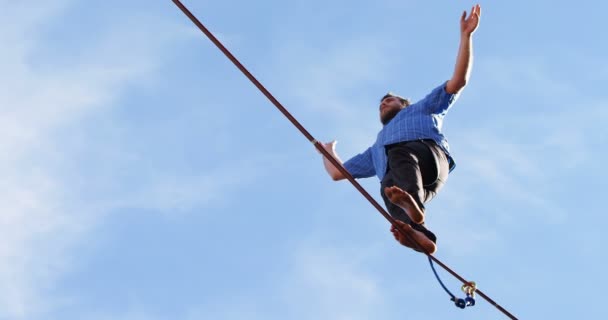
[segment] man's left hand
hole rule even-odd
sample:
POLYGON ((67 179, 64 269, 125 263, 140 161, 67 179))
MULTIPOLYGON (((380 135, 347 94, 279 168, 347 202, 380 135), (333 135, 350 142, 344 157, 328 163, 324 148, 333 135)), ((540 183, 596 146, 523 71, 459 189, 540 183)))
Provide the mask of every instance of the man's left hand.
POLYGON ((479 23, 481 12, 480 4, 476 4, 472 9, 468 18, 467 17, 467 13, 468 12, 464 11, 460 21, 461 29, 461 34, 465 36, 471 36, 475 31, 479 25, 479 23))

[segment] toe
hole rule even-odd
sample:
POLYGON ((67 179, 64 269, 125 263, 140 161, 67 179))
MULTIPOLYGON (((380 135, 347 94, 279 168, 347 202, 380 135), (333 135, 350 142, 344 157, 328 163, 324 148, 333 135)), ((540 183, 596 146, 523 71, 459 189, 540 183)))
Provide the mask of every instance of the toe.
POLYGON ((386 187, 384 190, 386 196, 390 198, 392 197, 393 193, 393 191, 391 187, 386 187))

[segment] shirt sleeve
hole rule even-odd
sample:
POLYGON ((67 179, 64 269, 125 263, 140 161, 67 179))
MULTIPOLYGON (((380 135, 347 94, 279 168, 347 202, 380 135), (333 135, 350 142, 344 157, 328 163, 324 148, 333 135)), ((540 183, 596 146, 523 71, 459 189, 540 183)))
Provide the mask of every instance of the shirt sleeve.
POLYGON ((343 164, 347 171, 355 178, 365 178, 374 176, 376 174, 375 169, 373 163, 371 151, 371 147, 364 152, 353 157, 347 161, 343 164))
POLYGON ((423 99, 419 102, 424 110, 431 114, 445 115, 457 99, 460 94, 453 94, 447 93, 445 88, 447 83, 448 82, 444 82, 433 90, 423 99))

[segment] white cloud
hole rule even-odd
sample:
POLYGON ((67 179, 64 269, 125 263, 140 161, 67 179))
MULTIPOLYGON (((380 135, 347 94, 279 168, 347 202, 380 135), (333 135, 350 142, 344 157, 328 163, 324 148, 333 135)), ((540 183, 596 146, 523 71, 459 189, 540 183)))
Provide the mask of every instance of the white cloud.
MULTIPOLYGON (((220 319, 224 320, 243 319, 339 319, 348 320, 377 318, 388 313, 384 292, 379 284, 380 274, 365 269, 378 256, 378 248, 362 247, 342 247, 338 248, 323 244, 317 239, 307 239, 295 245, 291 254, 287 257, 289 267, 272 277, 273 281, 253 292, 236 292, 227 299, 216 301, 207 301, 207 304, 189 308, 186 319, 220 319)), ((408 284, 400 287, 407 290, 408 284)))
MULTIPOLYGON (((495 56, 493 57, 483 57, 477 60, 472 76, 475 86, 486 88, 495 95, 493 101, 501 104, 514 105, 525 105, 530 103, 531 98, 537 98, 544 99, 548 105, 557 101, 568 102, 567 98, 580 93, 575 83, 560 73, 554 73, 554 69, 546 66, 546 62, 543 58, 529 57, 511 57, 495 56)), ((532 111, 541 106, 535 105, 527 105, 526 109, 532 111)), ((552 105, 551 110, 559 109, 562 105, 552 105)))
POLYGON ((131 306, 129 310, 123 311, 121 312, 107 313, 87 314, 84 318, 90 320, 159 320, 163 319, 145 310, 146 308, 139 306, 131 306))
MULTIPOLYGON (((121 29, 119 25, 111 32, 102 34, 99 46, 68 65, 57 67, 53 58, 39 58, 34 66, 30 60, 31 55, 45 53, 44 40, 40 38, 44 25, 52 21, 67 8, 68 1, 44 2, 33 5, 20 2, 3 5, 2 17, 6 27, 0 33, 4 45, 0 57, 0 69, 5 70, 0 76, 0 174, 3 178, 0 184, 0 200, 1 206, 0 229, 3 239, 0 249, 0 318, 17 319, 30 319, 44 314, 57 307, 70 303, 69 298, 48 295, 54 282, 71 267, 73 261, 68 250, 77 243, 96 218, 79 199, 79 190, 63 181, 59 168, 77 165, 62 148, 62 141, 56 134, 57 130, 80 121, 86 115, 103 110, 120 96, 125 85, 150 74, 158 62, 154 55, 170 38, 166 31, 155 33, 148 27, 121 29), (124 50, 126 44, 131 44, 128 50, 124 50)), ((162 22, 156 21, 159 30, 165 30, 162 22)))
POLYGON ((278 74, 277 78, 285 79, 276 91, 289 93, 286 100, 293 104, 292 113, 304 123, 310 123, 314 134, 336 136, 320 140, 335 138, 343 142, 342 146, 350 153, 368 146, 373 142, 374 135, 381 127, 377 111, 378 100, 385 91, 380 91, 373 97, 366 96, 362 88, 385 83, 388 74, 393 74, 390 70, 395 55, 394 44, 381 35, 369 34, 351 38, 344 38, 331 43, 328 47, 315 48, 296 42, 286 42, 276 53, 276 65, 272 68, 278 74))
POLYGON ((306 107, 336 117, 341 117, 347 114, 351 114, 356 108, 351 104, 361 105, 352 97, 363 85, 380 81, 382 75, 390 65, 389 60, 385 58, 392 53, 385 47, 389 45, 380 38, 363 37, 355 39, 345 39, 337 43, 332 43, 332 47, 324 50, 291 46, 288 51, 297 51, 305 60, 299 62, 298 70, 289 67, 291 78, 289 84, 292 94, 302 100, 306 107))
POLYGON ((581 175, 581 168, 592 170, 597 169, 597 146, 606 141, 608 131, 596 122, 608 116, 605 97, 584 95, 584 88, 573 79, 557 77, 546 70, 542 62, 495 57, 481 63, 481 75, 474 75, 477 84, 466 89, 480 101, 466 107, 473 112, 480 110, 486 118, 471 114, 471 123, 450 125, 451 132, 449 136, 458 167, 437 200, 431 204, 430 220, 443 239, 439 248, 454 254, 481 252, 507 244, 505 234, 511 234, 511 230, 530 224, 554 225, 566 223, 580 214, 571 210, 572 204, 577 199, 564 197, 556 199, 554 195, 566 191, 574 197, 586 187, 580 180, 573 181, 571 177, 581 175), (503 96, 526 97, 519 99, 495 99, 503 96), (495 114, 484 112, 488 108, 498 108, 495 114), (537 101, 547 101, 540 107, 537 101), (524 118, 522 110, 526 109, 524 118))
MULTIPOLYGON (((220 204, 233 200, 234 191, 239 191, 257 181, 261 177, 268 175, 273 167, 285 160, 281 155, 267 155, 260 157, 250 157, 246 159, 236 159, 231 162, 223 163, 219 166, 211 169, 207 172, 193 176, 173 175, 169 173, 146 173, 147 182, 136 187, 116 199, 107 199, 101 202, 104 211, 120 208, 136 208, 153 210, 160 213, 178 213, 213 203, 220 204)), ((129 164, 128 166, 136 166, 136 164, 129 164)))
POLYGON ((283 282, 282 297, 284 297, 287 309, 299 318, 308 319, 367 319, 380 316, 385 306, 385 298, 377 278, 378 274, 365 270, 365 266, 369 264, 372 259, 371 249, 363 247, 333 248, 316 240, 302 242, 294 251, 292 267, 283 282))

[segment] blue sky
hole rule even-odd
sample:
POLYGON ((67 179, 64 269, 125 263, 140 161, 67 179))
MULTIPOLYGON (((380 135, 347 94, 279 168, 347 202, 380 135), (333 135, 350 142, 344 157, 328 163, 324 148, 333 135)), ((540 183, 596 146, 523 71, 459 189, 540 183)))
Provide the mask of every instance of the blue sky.
MULTIPOLYGON (((326 176, 319 154, 185 17, 170 1, 1 1, 0 56, 0 235, 0 319, 160 320, 165 319, 500 319, 504 316, 480 298, 475 307, 462 311, 452 305, 433 277, 425 257, 396 244, 389 233, 389 224, 346 182, 335 183, 326 176)), ((437 257, 468 279, 474 280, 484 292, 522 319, 602 318, 604 289, 608 282, 601 267, 607 261, 604 205, 607 109, 608 51, 604 38, 606 4, 597 0, 572 3, 541 0, 482 3, 482 22, 474 38, 475 58, 471 81, 445 120, 444 128, 458 165, 440 194, 428 207, 427 224, 439 237, 437 257)), ((379 128, 377 101, 388 89, 417 100, 451 76, 458 45, 458 20, 463 10, 470 10, 474 2, 456 1, 441 5, 422 1, 204 1, 184 2, 319 141, 339 140, 338 151, 344 160, 370 146, 379 128)), ((374 178, 360 181, 379 201, 379 182, 374 178)), ((441 270, 448 287, 456 291, 461 284, 441 270)))

